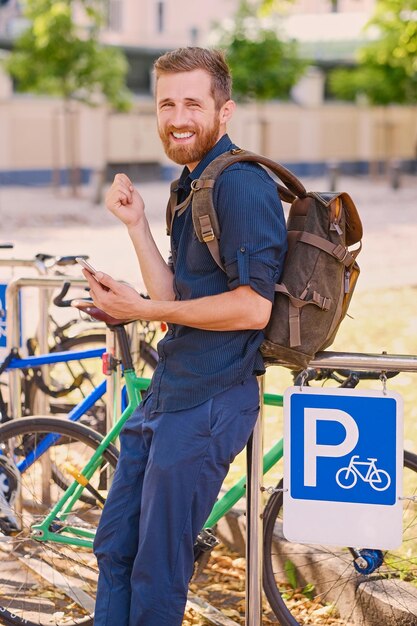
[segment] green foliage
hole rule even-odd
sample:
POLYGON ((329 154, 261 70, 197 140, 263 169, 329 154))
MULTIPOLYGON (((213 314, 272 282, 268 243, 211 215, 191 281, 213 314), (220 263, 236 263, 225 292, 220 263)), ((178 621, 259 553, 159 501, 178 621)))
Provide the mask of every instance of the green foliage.
POLYGON ((250 3, 246 0, 242 1, 231 31, 224 28, 220 33, 220 45, 225 48, 228 62, 231 68, 233 77, 234 96, 238 99, 268 100, 275 98, 285 99, 289 97, 290 90, 302 75, 306 66, 306 62, 301 60, 298 55, 296 42, 280 39, 277 35, 277 25, 271 17, 263 27, 262 22, 258 17, 257 11, 263 7, 258 3, 250 3))
POLYGON ((313 583, 307 583, 302 590, 303 595, 307 597, 311 601, 315 598, 316 594, 315 587, 313 583))
POLYGON ((298 585, 297 584, 297 572, 296 568, 294 564, 291 560, 287 560, 284 565, 284 569, 289 585, 293 588, 291 589, 296 589, 298 585))
POLYGON ((29 26, 15 43, 14 50, 6 61, 6 68, 15 79, 19 90, 54 95, 70 100, 77 100, 93 105, 104 96, 111 105, 120 110, 128 110, 130 103, 130 96, 124 82, 127 72, 127 62, 122 52, 116 49, 102 46, 98 41, 99 29, 103 19, 102 11, 103 3, 98 0, 26 0, 25 15, 29 22, 29 26), (73 18, 77 11, 77 19, 73 18))
POLYGON ((274 11, 280 11, 285 8, 290 4, 294 2, 294 0, 261 0, 259 5, 258 12, 261 16, 266 15, 274 11))
POLYGON ((378 34, 377 39, 369 42, 360 49, 358 55, 358 67, 350 70, 336 70, 330 74, 329 85, 331 90, 336 96, 346 100, 352 100, 359 94, 364 94, 372 104, 407 103, 417 103, 417 0, 378 0, 374 16, 369 23, 367 28, 378 34))

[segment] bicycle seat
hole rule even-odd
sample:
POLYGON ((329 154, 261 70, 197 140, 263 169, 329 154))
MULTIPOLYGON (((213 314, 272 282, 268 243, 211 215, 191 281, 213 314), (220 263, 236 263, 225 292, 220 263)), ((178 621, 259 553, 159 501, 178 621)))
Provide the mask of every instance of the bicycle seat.
POLYGON ((134 320, 128 319, 117 319, 111 316, 99 308, 95 306, 90 302, 83 300, 72 300, 71 305, 83 312, 86 313, 95 319, 104 323, 109 326, 119 326, 126 325, 134 320))

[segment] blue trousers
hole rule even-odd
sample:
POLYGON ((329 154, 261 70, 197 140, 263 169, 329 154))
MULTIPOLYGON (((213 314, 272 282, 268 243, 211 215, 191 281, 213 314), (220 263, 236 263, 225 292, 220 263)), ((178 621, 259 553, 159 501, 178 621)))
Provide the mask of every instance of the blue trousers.
POLYGON ((102 515, 93 548, 99 564, 99 576, 94 625, 99 626, 181 626, 187 597, 188 585, 193 572, 193 545, 210 512, 233 459, 245 446, 255 424, 259 407, 259 392, 256 378, 253 377, 194 408, 168 413, 151 412, 148 397, 136 410, 123 427, 120 439, 121 451, 113 482, 102 515))

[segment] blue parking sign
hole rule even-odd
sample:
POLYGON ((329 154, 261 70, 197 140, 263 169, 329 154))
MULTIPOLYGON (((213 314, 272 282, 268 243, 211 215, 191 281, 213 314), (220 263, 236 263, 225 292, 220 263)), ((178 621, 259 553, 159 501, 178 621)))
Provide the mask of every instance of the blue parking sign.
MULTIPOLYGON (((0 283, 0 348, 5 348, 7 345, 7 326, 6 303, 6 290, 9 283, 0 283)), ((21 321, 21 295, 19 292, 19 318, 21 321)), ((20 346, 21 344, 21 327, 20 329, 20 346)))
POLYGON ((348 545, 389 548, 401 542, 401 504, 403 444, 402 425, 402 401, 398 394, 364 390, 301 388, 288 389, 284 397, 285 430, 284 477, 285 484, 284 505, 284 533, 294 540, 294 530, 298 541, 303 541, 302 520, 308 520, 307 527, 314 515, 318 533, 315 539, 311 538, 311 528, 306 531, 310 541, 333 543, 348 545), (389 525, 391 529, 386 533, 382 532, 380 526, 389 525), (337 517, 340 527, 335 531, 337 517))

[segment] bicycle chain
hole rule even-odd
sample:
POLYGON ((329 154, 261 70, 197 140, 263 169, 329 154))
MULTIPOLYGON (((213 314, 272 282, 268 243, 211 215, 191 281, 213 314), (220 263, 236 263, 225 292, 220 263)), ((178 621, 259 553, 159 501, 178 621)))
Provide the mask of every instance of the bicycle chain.
MULTIPOLYGON (((46 547, 56 554, 62 558, 62 552, 53 546, 48 542, 48 543, 45 542, 46 547)), ((81 562, 81 566, 97 574, 98 573, 98 569, 86 564, 87 563, 81 562)), ((70 556, 65 555, 65 558, 69 560, 71 562, 76 564, 80 567, 80 561, 70 556)))

